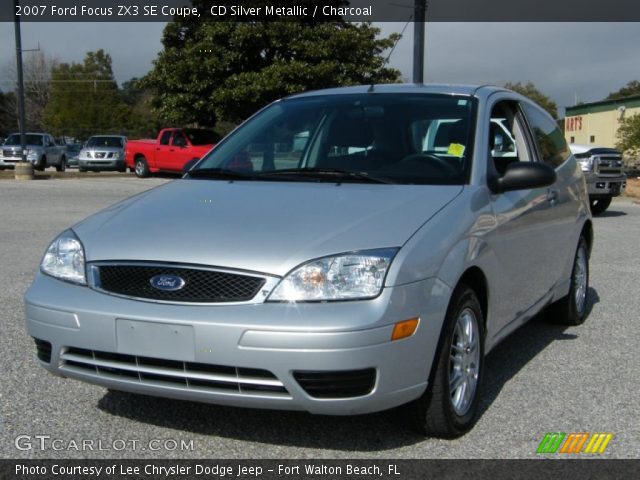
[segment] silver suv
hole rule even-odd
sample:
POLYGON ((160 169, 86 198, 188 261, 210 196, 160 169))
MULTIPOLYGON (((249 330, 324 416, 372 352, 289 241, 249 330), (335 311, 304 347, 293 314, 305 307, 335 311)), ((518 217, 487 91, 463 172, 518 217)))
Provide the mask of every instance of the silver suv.
POLYGON ((116 135, 97 135, 89 138, 81 150, 78 156, 78 165, 80 173, 89 170, 95 171, 114 170, 124 172, 126 169, 124 149, 127 141, 127 137, 116 135))
POLYGON ((586 318, 592 226, 584 177, 554 120, 530 100, 510 91, 493 87, 378 85, 320 91, 294 96, 271 104, 230 134, 180 179, 119 203, 80 222, 51 241, 25 299, 27 330, 35 339, 40 364, 54 374, 131 392, 245 407, 303 410, 320 414, 346 415, 377 411, 402 405, 413 427, 434 436, 455 437, 469 430, 477 418, 486 354, 515 329, 549 306, 549 319, 568 325, 580 325, 586 318), (495 122, 503 125, 514 145, 497 144, 495 122))

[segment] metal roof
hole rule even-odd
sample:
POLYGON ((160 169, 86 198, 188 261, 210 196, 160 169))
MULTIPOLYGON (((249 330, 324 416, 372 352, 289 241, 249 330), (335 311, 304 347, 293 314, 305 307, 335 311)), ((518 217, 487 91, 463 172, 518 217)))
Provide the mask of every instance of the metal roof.
POLYGON ((614 99, 604 100, 572 106, 565 107, 565 116, 571 116, 590 113, 595 113, 614 110, 622 106, 629 108, 633 108, 640 107, 640 95, 614 99))

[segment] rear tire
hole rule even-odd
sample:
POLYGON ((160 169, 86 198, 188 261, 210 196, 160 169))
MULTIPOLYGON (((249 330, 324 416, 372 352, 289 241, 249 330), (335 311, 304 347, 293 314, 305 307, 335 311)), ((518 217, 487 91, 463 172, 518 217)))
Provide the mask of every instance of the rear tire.
POLYGON ((484 368, 484 317, 476 292, 466 285, 461 284, 454 291, 446 316, 438 348, 426 392, 418 399, 404 406, 411 427, 421 434, 444 438, 455 438, 461 436, 472 428, 477 418, 478 408, 484 368))
POLYGON ((590 200, 590 207, 592 215, 598 215, 603 213, 607 210, 610 205, 612 201, 612 197, 606 197, 604 198, 599 198, 590 200))
POLYGON ((59 172, 64 172, 66 169, 66 158, 64 157, 63 156, 60 160, 59 166, 58 164, 56 167, 56 171, 59 172))
POLYGON ((149 177, 150 173, 148 165, 146 159, 143 157, 139 157, 135 159, 135 170, 134 168, 135 173, 138 178, 145 178, 149 177))
POLYGON ((586 318, 588 290, 589 286, 589 254, 586 239, 581 236, 575 253, 571 276, 570 289, 567 295, 551 305, 546 312, 546 316, 549 321, 557 324, 575 326, 582 324, 586 318))

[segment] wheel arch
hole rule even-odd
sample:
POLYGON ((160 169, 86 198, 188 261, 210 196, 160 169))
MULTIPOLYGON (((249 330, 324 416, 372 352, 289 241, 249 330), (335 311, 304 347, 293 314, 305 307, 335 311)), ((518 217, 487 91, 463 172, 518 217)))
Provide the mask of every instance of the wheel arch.
POLYGON ((589 256, 591 253, 594 239, 593 226, 592 222, 589 218, 585 223, 582 228, 581 235, 586 239, 589 256))
POLYGON ((485 329, 486 330, 488 316, 489 294, 488 281, 482 269, 477 266, 472 266, 466 269, 458 281, 454 291, 460 284, 464 284, 471 288, 477 295, 482 311, 485 329))

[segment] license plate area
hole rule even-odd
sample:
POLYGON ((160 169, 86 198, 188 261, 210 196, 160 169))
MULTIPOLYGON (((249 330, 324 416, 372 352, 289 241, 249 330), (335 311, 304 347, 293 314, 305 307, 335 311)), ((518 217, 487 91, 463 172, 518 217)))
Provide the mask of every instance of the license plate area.
POLYGON ((621 184, 616 182, 612 182, 611 184, 610 182, 610 193, 616 195, 620 194, 621 188, 621 184))
POLYGON ((122 319, 116 319, 116 343, 118 353, 176 360, 191 361, 195 360, 195 342, 193 326, 187 325, 170 324, 122 319))

